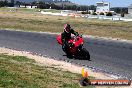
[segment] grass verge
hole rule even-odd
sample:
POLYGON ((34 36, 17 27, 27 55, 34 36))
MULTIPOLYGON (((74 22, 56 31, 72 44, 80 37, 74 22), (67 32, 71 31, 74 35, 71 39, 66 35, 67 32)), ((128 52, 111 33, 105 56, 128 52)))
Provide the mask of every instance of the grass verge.
POLYGON ((27 31, 35 31, 52 32, 62 32, 63 30, 63 25, 66 23, 68 23, 72 25, 75 30, 82 34, 98 36, 104 37, 108 37, 119 38, 132 40, 132 22, 115 21, 105 20, 89 19, 85 18, 81 18, 65 17, 57 16, 43 15, 39 13, 38 14, 38 9, 27 9, 29 10, 23 9, 19 9, 12 11, 11 12, 9 8, 0 8, 0 28, 6 28, 17 29, 27 31))
MULTIPOLYGON (((0 54, 0 87, 3 88, 80 88, 78 80, 79 78, 80 80, 81 76, 82 75, 73 73, 67 71, 63 71, 59 69, 52 66, 50 67, 40 65, 33 60, 23 56, 11 56, 4 54, 0 54)), ((85 87, 88 88, 95 88, 92 86, 88 86, 90 87, 85 87)), ((93 78, 92 76, 91 79, 93 78)))

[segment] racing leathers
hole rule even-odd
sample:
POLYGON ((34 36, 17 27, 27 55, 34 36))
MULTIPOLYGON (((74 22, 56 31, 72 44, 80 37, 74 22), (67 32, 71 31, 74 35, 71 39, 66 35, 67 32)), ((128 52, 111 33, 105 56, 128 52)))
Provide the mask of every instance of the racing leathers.
POLYGON ((79 35, 78 32, 77 32, 72 29, 67 33, 65 30, 61 35, 62 43, 62 47, 63 51, 68 55, 66 56, 70 56, 72 55, 68 52, 69 50, 68 51, 69 48, 69 43, 68 42, 71 38, 71 34, 75 34, 73 35, 78 36, 79 35))

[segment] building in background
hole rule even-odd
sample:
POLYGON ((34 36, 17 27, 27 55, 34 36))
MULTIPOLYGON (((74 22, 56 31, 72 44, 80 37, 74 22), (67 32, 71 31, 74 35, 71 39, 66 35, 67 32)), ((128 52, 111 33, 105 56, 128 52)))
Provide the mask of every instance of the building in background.
POLYGON ((128 5, 128 13, 132 15, 132 3, 129 7, 128 5))
POLYGON ((102 2, 96 2, 97 8, 96 7, 96 12, 99 13, 104 12, 102 13, 109 12, 110 12, 110 3, 102 2))

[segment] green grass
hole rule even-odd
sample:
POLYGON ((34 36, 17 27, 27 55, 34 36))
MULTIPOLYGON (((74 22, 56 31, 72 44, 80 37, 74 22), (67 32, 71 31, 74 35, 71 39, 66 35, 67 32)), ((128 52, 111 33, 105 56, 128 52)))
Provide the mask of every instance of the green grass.
MULTIPOLYGON (((18 10, 14 12, 10 12, 9 9, 5 8, 0 8, 0 28, 8 28, 16 30, 29 31, 35 31, 40 32, 38 31, 47 32, 62 32, 63 30, 63 26, 66 22, 67 23, 71 24, 73 28, 81 34, 91 35, 104 37, 108 37, 119 38, 132 40, 132 22, 115 21, 105 20, 90 19, 82 18, 64 17, 58 16, 54 16, 44 15, 36 13, 38 9, 33 9, 35 11, 32 11, 32 9, 19 9, 18 10)), ((52 10, 56 12, 58 10, 52 10)), ((46 10, 49 11, 51 10, 46 10)))
POLYGON ((0 10, 3 11, 12 11, 16 12, 18 10, 22 12, 29 12, 30 13, 42 11, 56 13, 60 13, 61 11, 62 10, 49 9, 35 9, 21 8, 11 8, 1 7, 0 10))
MULTIPOLYGON (((72 73, 68 71, 63 71, 60 69, 53 67, 54 66, 49 67, 45 66, 41 66, 33 60, 23 56, 11 56, 3 54, 0 54, 0 88, 80 88, 79 84, 79 80, 81 77, 81 75, 79 74, 72 73)), ((88 86, 90 87, 85 87, 88 88, 95 88, 92 86, 88 86)), ((93 77, 90 78, 93 79, 93 77)))

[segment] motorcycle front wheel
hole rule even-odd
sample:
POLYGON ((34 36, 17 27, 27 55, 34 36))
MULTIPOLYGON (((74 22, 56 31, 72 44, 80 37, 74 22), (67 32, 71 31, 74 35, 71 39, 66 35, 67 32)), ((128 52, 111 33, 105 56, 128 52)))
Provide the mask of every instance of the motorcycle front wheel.
POLYGON ((82 48, 81 53, 84 60, 90 60, 90 56, 89 51, 84 48, 82 48))

